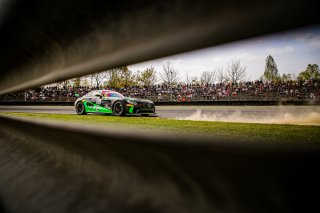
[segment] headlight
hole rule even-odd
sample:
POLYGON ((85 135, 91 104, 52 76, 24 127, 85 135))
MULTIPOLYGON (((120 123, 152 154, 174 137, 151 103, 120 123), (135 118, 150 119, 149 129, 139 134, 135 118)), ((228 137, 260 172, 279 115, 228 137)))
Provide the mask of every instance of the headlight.
POLYGON ((131 100, 127 100, 127 103, 135 105, 137 105, 137 103, 136 102, 131 100))

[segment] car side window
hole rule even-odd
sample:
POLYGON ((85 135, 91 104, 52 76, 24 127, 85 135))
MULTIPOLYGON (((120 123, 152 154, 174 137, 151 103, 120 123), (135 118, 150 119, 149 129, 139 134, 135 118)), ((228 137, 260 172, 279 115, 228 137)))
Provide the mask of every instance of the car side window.
POLYGON ((114 92, 110 92, 106 94, 107 97, 114 98, 122 98, 122 95, 114 92))
POLYGON ((91 93, 93 94, 89 97, 95 97, 96 95, 100 95, 101 97, 101 93, 96 91, 91 93))
POLYGON ((89 93, 84 96, 88 97, 91 97, 92 96, 92 92, 89 93))

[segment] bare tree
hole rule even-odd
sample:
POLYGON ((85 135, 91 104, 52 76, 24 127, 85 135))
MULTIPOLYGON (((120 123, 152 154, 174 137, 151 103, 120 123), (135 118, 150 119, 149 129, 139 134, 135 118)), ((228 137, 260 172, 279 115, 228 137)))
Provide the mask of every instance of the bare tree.
POLYGON ((107 76, 107 71, 104 71, 96 73, 90 75, 91 80, 92 84, 94 81, 96 88, 99 88, 100 87, 102 82, 104 81, 102 80, 105 80, 107 76))
POLYGON ((192 76, 191 79, 192 83, 192 87, 196 87, 200 85, 200 81, 198 81, 198 77, 196 76, 192 76))
POLYGON ((246 76, 246 66, 241 66, 240 60, 231 61, 231 62, 232 63, 228 64, 227 71, 226 73, 228 77, 229 77, 232 82, 233 83, 238 82, 236 81, 243 80, 246 76))
POLYGON ((170 93, 171 95, 170 99, 172 102, 172 92, 173 94, 172 88, 175 83, 176 85, 179 80, 178 71, 174 69, 170 62, 168 61, 163 64, 163 71, 164 72, 160 73, 160 77, 163 81, 165 84, 169 85, 170 89, 170 93))
POLYGON ((222 67, 219 67, 215 69, 216 76, 216 80, 219 82, 224 82, 222 81, 228 80, 228 77, 225 75, 224 70, 222 67))
POLYGON ((201 75, 201 76, 200 80, 202 85, 204 85, 212 83, 212 80, 213 82, 215 76, 215 72, 213 71, 203 71, 201 75))
POLYGON ((186 74, 186 83, 188 84, 192 82, 190 77, 187 71, 186 74))
POLYGON ((64 80, 66 81, 62 81, 61 83, 63 87, 67 88, 70 84, 70 80, 64 80))
POLYGON ((171 86, 175 84, 179 81, 179 78, 178 71, 174 69, 170 62, 168 61, 164 63, 162 67, 164 72, 160 73, 160 77, 163 81, 166 84, 171 86))

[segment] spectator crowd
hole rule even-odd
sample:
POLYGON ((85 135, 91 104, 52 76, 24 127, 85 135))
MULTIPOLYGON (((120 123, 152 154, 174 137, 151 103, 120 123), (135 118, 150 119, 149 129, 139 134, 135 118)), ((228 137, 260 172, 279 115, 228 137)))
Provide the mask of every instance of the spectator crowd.
POLYGON ((131 86, 126 88, 114 89, 106 87, 107 88, 86 87, 46 86, 31 90, 27 90, 19 93, 14 93, 1 97, 1 101, 66 101, 71 102, 80 97, 93 90, 100 89, 108 89, 117 91, 127 96, 150 99, 154 101, 178 101, 182 102, 187 101, 204 101, 230 99, 238 100, 259 99, 287 98, 300 99, 319 99, 320 95, 320 87, 319 82, 310 81, 306 82, 294 82, 296 81, 280 82, 275 83, 273 82, 251 81, 250 82, 234 83, 227 83, 207 84, 203 85, 197 84, 189 84, 181 83, 173 86, 163 85, 160 84, 147 87, 137 86, 131 86))

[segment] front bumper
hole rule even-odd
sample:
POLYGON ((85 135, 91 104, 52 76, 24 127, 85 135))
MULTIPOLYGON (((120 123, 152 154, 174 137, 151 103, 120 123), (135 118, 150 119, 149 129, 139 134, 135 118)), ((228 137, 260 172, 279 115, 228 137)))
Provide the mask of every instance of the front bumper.
POLYGON ((127 108, 126 111, 128 114, 156 114, 154 104, 146 103, 148 104, 137 104, 135 105, 131 104, 127 104, 126 107, 127 108))

